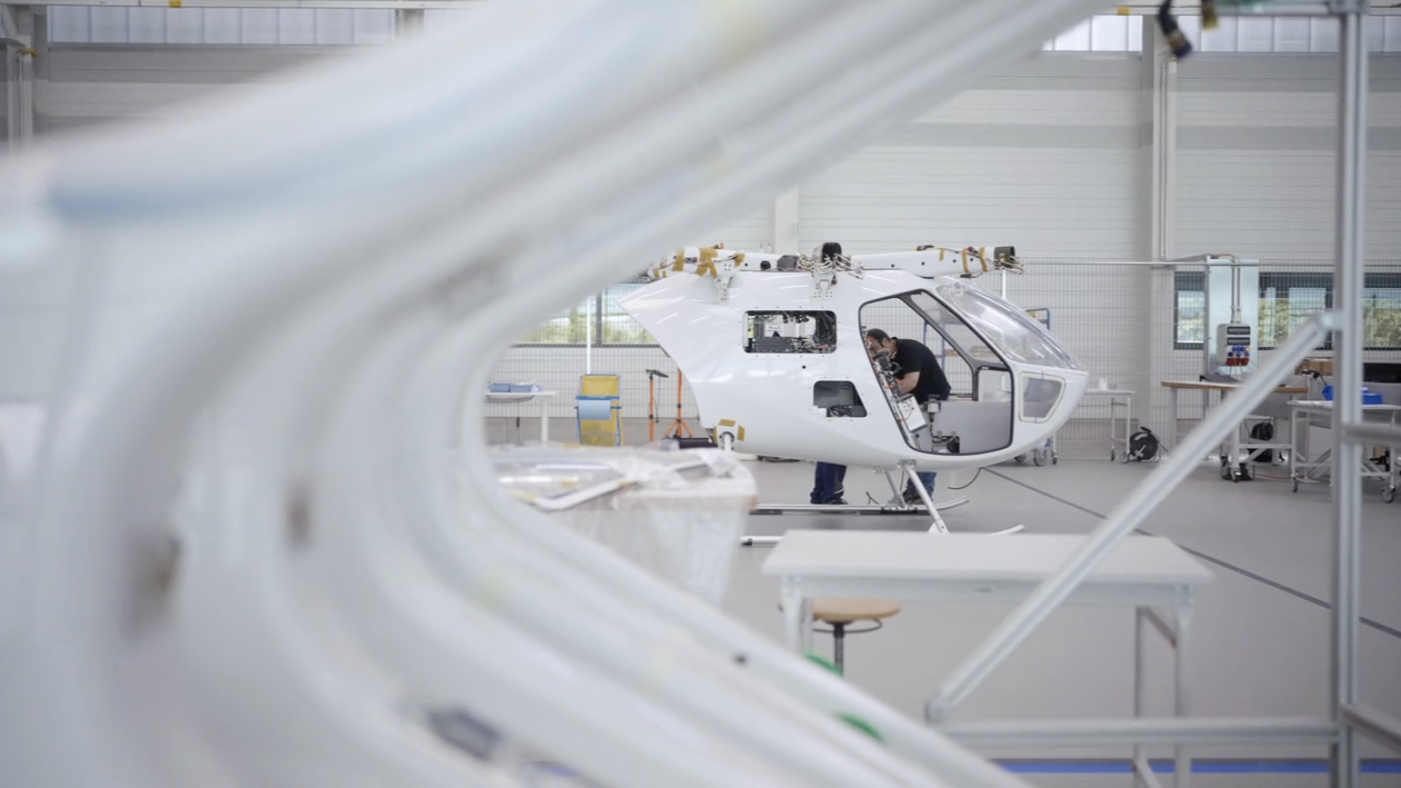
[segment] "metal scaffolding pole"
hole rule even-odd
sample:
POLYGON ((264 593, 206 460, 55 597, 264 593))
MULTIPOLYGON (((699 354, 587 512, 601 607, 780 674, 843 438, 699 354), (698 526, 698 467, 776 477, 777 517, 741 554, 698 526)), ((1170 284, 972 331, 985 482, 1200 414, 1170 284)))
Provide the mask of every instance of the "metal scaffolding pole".
MULTIPOLYGON (((1367 11, 1367 0, 1347 0, 1334 7, 1339 21, 1339 132, 1337 170, 1335 293, 1335 405, 1338 424, 1358 424, 1361 420, 1362 349, 1363 345, 1361 304, 1364 281, 1364 210, 1367 118, 1368 52, 1364 29, 1367 11)), ((1345 712, 1358 701, 1359 589, 1362 446, 1355 436, 1340 428, 1335 431, 1333 490, 1335 509, 1334 597, 1332 611, 1332 683, 1333 719, 1340 724, 1339 737, 1331 749, 1333 786, 1351 788, 1359 783, 1358 737, 1345 712)))

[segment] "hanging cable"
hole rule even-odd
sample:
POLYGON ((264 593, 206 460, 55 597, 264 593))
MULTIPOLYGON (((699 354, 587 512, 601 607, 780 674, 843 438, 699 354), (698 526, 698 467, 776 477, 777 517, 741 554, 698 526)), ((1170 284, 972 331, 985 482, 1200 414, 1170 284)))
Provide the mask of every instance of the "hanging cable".
POLYGON ((976 481, 980 474, 982 469, 980 466, 975 472, 974 477, 967 483, 961 486, 951 486, 947 489, 954 490, 960 490, 965 489, 970 486, 976 481))
POLYGON ((1192 46, 1178 25, 1176 17, 1172 12, 1172 0, 1165 0, 1159 8, 1158 19, 1160 28, 1170 47, 1174 57, 1180 60, 1188 55, 1192 50, 1192 46))

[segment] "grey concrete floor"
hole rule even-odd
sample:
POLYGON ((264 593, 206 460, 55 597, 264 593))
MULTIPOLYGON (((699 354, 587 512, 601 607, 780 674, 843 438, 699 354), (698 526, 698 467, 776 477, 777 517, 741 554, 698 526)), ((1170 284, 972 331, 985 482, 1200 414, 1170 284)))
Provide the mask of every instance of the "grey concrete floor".
MULTIPOLYGON (((1200 716, 1328 716, 1331 573, 1331 505, 1327 486, 1314 485, 1292 493, 1282 468, 1264 468, 1256 482, 1230 483, 1205 464, 1143 522, 1143 531, 1169 537, 1198 556, 1216 577, 1199 595, 1190 655, 1195 713, 1200 716)), ((1132 610, 1073 608, 1058 611, 958 709, 956 720, 1129 716, 1132 712, 1132 610)), ((1021 523, 1032 533, 1087 533, 1157 466, 1064 459, 1054 467, 1007 464, 972 473, 942 474, 936 500, 966 494, 970 504, 945 512, 951 530, 990 531, 1021 523)), ((938 685, 1010 611, 1007 607, 910 602, 883 630, 847 639, 847 679, 917 720, 938 685)), ((1401 717, 1401 503, 1383 504, 1376 485, 1365 487, 1361 664, 1362 698, 1374 707, 1401 717)), ((761 574, 769 547, 739 548, 724 609, 762 634, 781 640, 777 579, 761 574)), ((791 528, 926 530, 924 518, 827 515, 751 516, 750 534, 779 534, 791 528)), ((812 482, 812 463, 747 462, 758 480, 761 502, 806 503, 812 482)), ((1325 786, 1327 774, 1284 773, 1277 768, 1262 774, 1194 774, 1194 786, 1325 786)), ((1196 757, 1221 759, 1324 758, 1327 748, 1316 746, 1196 747, 1196 757)), ((1171 709, 1171 652, 1157 640, 1149 653, 1150 713, 1167 714, 1171 709)), ((1124 758, 1128 753, 1111 747, 988 752, 1006 758, 1073 759, 1068 768, 1088 767, 1085 758, 1124 758)), ((1130 785, 1127 775, 1048 774, 1049 765, 1025 776, 1033 785, 1130 785)), ((890 495, 883 476, 852 468, 846 479, 846 499, 854 504, 890 495)), ((1365 775, 1364 786, 1401 786, 1401 773, 1365 775)), ((1390 760, 1397 755, 1368 745, 1367 756, 1390 760)), ((814 647, 828 652, 831 638, 818 635, 814 647)))

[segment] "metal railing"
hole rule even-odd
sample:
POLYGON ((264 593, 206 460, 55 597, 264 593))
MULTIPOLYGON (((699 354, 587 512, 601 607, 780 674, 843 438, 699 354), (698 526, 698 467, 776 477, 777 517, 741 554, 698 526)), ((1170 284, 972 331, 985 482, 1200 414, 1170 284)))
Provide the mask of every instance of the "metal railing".
POLYGON ((1366 0, 1340 0, 1312 10, 1337 16, 1340 26, 1340 49, 1337 238, 1334 282, 1338 296, 1334 310, 1316 315, 1279 347, 1244 386, 1200 425, 1153 474, 1110 514, 1055 576, 1045 581, 957 668, 926 706, 927 718, 942 731, 967 744, 1176 744, 1178 786, 1190 775, 1190 760, 1180 748, 1184 744, 1253 741, 1329 741, 1333 787, 1350 788, 1358 784, 1360 768, 1359 733, 1401 752, 1401 721, 1359 703, 1358 654, 1362 445, 1369 441, 1393 443, 1401 436, 1398 430, 1361 423, 1363 327, 1361 297, 1364 285, 1363 242, 1367 69, 1367 51, 1363 31, 1367 10, 1366 0), (1219 443, 1293 368, 1330 329, 1334 333, 1336 419, 1333 483, 1335 513, 1331 669, 1332 709, 1331 719, 1167 719, 946 723, 951 711, 1012 652, 1193 469, 1212 444, 1219 443))

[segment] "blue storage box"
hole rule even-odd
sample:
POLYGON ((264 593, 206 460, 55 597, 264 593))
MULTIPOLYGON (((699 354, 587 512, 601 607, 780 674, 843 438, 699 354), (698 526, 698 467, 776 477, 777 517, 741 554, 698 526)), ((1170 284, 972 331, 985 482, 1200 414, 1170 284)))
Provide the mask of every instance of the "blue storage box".
POLYGON ((526 384, 517 383, 515 384, 510 384, 509 389, 511 393, 526 393, 540 391, 539 387, 533 384, 525 383, 526 384))
POLYGON ((505 383, 489 383, 489 393, 509 393, 511 390, 511 384, 505 383))
MULTIPOLYGON (((1382 394, 1369 391, 1366 387, 1362 387, 1362 405, 1378 405, 1383 404, 1383 398, 1382 394)), ((1333 401, 1333 387, 1329 385, 1323 388, 1322 393, 1324 400, 1333 401)))

